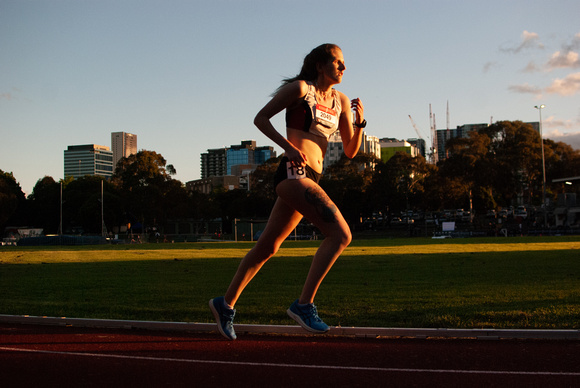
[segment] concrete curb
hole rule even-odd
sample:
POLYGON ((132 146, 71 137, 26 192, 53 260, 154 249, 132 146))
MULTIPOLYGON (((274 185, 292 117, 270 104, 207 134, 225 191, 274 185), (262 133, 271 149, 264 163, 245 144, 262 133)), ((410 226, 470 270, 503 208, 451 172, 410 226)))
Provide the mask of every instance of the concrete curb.
MULTIPOLYGON (((501 339, 532 339, 555 340, 580 340, 580 330, 540 330, 504 329, 471 329, 403 328, 353 327, 331 327, 326 335, 371 338, 401 337, 422 339, 431 338, 460 338, 496 340, 501 339)), ((63 326, 116 329, 138 329, 164 331, 175 331, 204 333, 217 332, 216 323, 195 323, 117 320, 30 316, 0 315, 0 323, 63 326)), ((235 329, 237 334, 249 333, 254 334, 302 335, 314 335, 307 332, 299 326, 235 324, 235 329)))

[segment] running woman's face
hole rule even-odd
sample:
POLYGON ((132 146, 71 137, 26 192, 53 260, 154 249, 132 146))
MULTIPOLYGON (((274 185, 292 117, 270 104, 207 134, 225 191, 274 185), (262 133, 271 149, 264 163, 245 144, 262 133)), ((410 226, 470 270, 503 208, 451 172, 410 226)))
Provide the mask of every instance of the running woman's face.
POLYGON ((331 80, 335 83, 341 83, 343 75, 346 68, 344 62, 344 58, 341 50, 337 48, 331 49, 333 59, 326 64, 321 67, 322 73, 331 80))

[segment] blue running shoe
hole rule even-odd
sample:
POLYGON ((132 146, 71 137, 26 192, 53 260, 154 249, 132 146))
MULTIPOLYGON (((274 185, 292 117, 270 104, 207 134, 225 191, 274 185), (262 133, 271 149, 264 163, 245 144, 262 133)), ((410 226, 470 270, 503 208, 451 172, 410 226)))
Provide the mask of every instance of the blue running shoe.
POLYGON ((231 309, 226 307, 224 297, 217 297, 209 301, 209 306, 217 322, 219 331, 223 336, 230 340, 235 340, 237 337, 233 325, 233 321, 235 314, 235 309, 231 309))
POLYGON ((312 303, 302 306, 298 305, 298 298, 290 307, 287 311, 287 314, 305 329, 311 332, 316 333, 324 333, 329 330, 329 326, 323 322, 318 315, 316 306, 312 303))

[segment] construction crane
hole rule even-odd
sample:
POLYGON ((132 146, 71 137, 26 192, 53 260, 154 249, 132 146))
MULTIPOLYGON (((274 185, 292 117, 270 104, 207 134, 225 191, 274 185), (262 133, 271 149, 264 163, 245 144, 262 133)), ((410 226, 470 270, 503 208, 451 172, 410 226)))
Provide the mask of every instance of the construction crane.
POLYGON ((418 138, 425 140, 412 118, 411 115, 408 115, 408 117, 409 117, 413 127, 418 136, 418 138))
POLYGON ((430 103, 429 105, 429 111, 431 138, 432 141, 430 159, 431 163, 436 164, 438 161, 438 154, 437 133, 435 121, 435 114, 432 113, 432 108, 430 103))
MULTIPOLYGON (((418 128, 411 116, 412 115, 408 115, 409 118, 415 131, 417 134, 419 139, 423 140, 426 146, 426 141, 424 137, 418 128)), ((425 155, 426 157, 429 155, 425 155)))

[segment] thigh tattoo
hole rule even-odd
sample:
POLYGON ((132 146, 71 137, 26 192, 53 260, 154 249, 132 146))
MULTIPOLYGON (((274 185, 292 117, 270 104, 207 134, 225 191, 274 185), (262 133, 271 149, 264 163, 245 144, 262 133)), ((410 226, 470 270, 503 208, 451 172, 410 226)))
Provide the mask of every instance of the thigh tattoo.
POLYGON ((332 223, 336 223, 337 221, 336 214, 337 208, 326 194, 321 188, 317 187, 311 187, 305 190, 305 197, 306 201, 314 206, 317 212, 325 222, 332 223))

